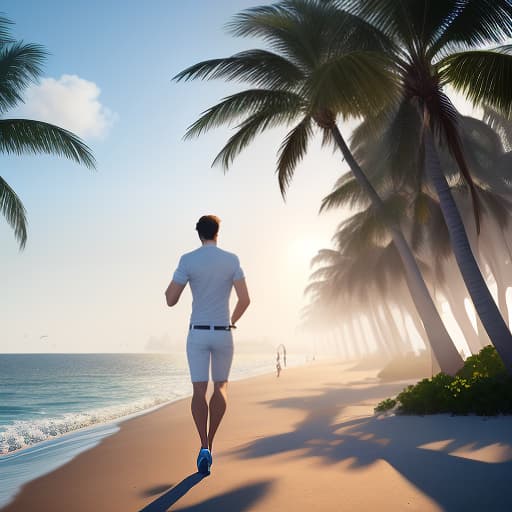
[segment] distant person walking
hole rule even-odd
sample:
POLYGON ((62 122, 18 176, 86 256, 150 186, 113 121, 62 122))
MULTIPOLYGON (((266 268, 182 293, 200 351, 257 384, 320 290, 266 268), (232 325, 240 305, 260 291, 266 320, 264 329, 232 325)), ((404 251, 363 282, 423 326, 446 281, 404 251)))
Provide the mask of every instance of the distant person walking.
POLYGON ((201 442, 201 447, 197 460, 197 468, 200 473, 209 474, 212 463, 212 448, 214 437, 226 409, 227 397, 227 384, 233 356, 233 343, 232 330, 249 305, 250 301, 245 279, 237 256, 217 247, 217 237, 220 219, 212 214, 200 218, 195 227, 202 243, 201 247, 181 257, 173 278, 165 293, 167 305, 171 307, 177 303, 186 284, 190 283, 193 299, 187 344, 187 356, 193 388, 191 407, 192 414, 201 442), (229 308, 229 297, 234 286, 238 300, 230 319, 229 308), (210 370, 215 389, 208 404, 206 398, 210 370))

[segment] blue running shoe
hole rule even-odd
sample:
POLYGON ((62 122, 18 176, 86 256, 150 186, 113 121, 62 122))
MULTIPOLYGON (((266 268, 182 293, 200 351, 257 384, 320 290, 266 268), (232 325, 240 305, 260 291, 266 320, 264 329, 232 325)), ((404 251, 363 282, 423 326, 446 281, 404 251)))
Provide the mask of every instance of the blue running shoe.
POLYGON ((207 475, 210 474, 210 468, 212 464, 212 456, 210 450, 205 448, 201 448, 197 460, 197 468, 199 473, 207 475))

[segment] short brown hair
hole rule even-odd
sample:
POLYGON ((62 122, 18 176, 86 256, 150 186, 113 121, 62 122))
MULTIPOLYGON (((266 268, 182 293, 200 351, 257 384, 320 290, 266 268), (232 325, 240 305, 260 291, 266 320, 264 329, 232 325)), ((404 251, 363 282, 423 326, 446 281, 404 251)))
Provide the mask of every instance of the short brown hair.
POLYGON ((213 215, 206 215, 202 216, 196 224, 196 229, 198 232, 200 238, 206 240, 213 240, 216 238, 219 228, 220 220, 217 216, 213 215))

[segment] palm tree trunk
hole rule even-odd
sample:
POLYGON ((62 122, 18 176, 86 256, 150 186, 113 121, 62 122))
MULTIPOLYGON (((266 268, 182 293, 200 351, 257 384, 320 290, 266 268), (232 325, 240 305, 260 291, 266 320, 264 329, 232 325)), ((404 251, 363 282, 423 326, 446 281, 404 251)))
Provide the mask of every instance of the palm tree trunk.
POLYGON ((478 353, 482 347, 478 337, 471 324, 464 306, 464 298, 449 292, 445 292, 452 313, 463 335, 470 352, 473 355, 478 353))
POLYGON ((403 295, 401 290, 400 293, 403 298, 404 302, 404 306, 410 317, 420 337, 426 348, 426 349, 430 350, 430 348, 427 335, 418 313, 409 295, 403 295))
POLYGON ((351 359, 357 359, 358 355, 357 354, 357 349, 358 343, 357 334, 355 328, 354 319, 354 315, 352 315, 347 323, 349 333, 350 343, 349 347, 350 351, 351 359))
POLYGON ((357 317, 357 321, 358 329, 361 335, 360 337, 359 348, 359 357, 361 358, 365 356, 368 351, 368 344, 366 338, 366 330, 363 321, 364 316, 361 312, 357 317))
POLYGON ((395 357, 398 353, 398 352, 394 343, 395 339, 391 330, 387 315, 383 307, 384 302, 383 300, 377 309, 377 314, 380 321, 381 329, 383 333, 383 341, 387 347, 391 357, 395 357))
POLYGON ((461 273, 476 310, 492 342, 507 368, 508 372, 512 374, 512 337, 484 280, 470 246, 468 238, 460 215, 441 167, 430 126, 427 125, 424 133, 425 149, 425 166, 427 174, 435 189, 440 202, 440 206, 449 231, 453 251, 461 273))
POLYGON ((400 330, 389 306, 387 301, 382 301, 382 309, 387 320, 387 324, 388 324, 391 335, 391 341, 396 355, 403 355, 404 352, 403 347, 403 339, 401 335, 400 330))
POLYGON ((507 277, 507 272, 510 268, 510 265, 507 269, 507 262, 510 256, 506 242, 504 230, 501 228, 498 230, 493 222, 486 231, 490 242, 485 245, 484 257, 490 262, 490 266, 497 285, 498 303, 501 313, 509 329, 510 329, 510 322, 506 294, 510 281, 507 277))
POLYGON ((373 305, 370 308, 371 319, 376 341, 377 351, 387 358, 391 358, 392 355, 392 351, 387 343, 383 328, 381 324, 380 318, 378 316, 378 308, 373 305))
MULTIPOLYGON (((404 266, 407 284, 413 301, 424 325, 430 344, 442 371, 453 376, 463 365, 463 361, 442 321, 422 276, 414 256, 399 227, 390 225, 389 229, 394 243, 399 253, 404 266)), ((374 208, 378 211, 383 211, 384 206, 382 201, 360 167, 355 160, 350 150, 344 140, 336 124, 329 128, 346 161, 360 186, 368 195, 374 208)))

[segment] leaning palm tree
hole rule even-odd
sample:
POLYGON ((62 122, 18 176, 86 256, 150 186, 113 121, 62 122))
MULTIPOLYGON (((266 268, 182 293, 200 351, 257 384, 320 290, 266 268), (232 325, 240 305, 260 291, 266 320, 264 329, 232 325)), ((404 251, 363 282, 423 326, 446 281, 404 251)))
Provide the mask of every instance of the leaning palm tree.
MULTIPOLYGON (((404 268, 398 253, 387 232, 383 219, 374 217, 371 210, 367 209, 352 215, 340 224, 333 238, 337 251, 321 251, 313 261, 315 263, 329 263, 328 268, 322 267, 312 277, 320 276, 324 278, 329 276, 329 269, 332 274, 330 290, 332 295, 336 296, 342 294, 357 298, 364 304, 369 305, 373 302, 372 297, 378 297, 379 309, 386 309, 388 303, 394 303, 398 310, 409 315, 421 336, 424 330, 416 321, 415 312, 403 291, 406 282, 404 268), (376 290, 368 295, 369 288, 376 290), (334 257, 339 250, 339 255, 334 257)), ((405 207, 402 197, 393 196, 385 201, 388 214, 403 217, 399 211, 405 207)), ((431 273, 430 267, 418 258, 422 274, 428 277, 431 273)), ((387 311, 385 318, 393 319, 387 311)), ((428 345, 428 338, 424 340, 428 345)))
MULTIPOLYGON (((362 164, 371 171, 368 176, 382 198, 395 193, 403 197, 402 202, 406 207, 400 212, 401 226, 411 242, 411 246, 421 261, 434 261, 435 279, 447 293, 442 292, 449 301, 453 311, 462 320, 465 316, 463 300, 466 294, 460 287, 456 268, 451 267, 453 256, 448 230, 438 201, 425 175, 420 148, 417 143, 421 129, 421 120, 416 111, 410 104, 403 103, 398 111, 376 129, 375 125, 366 120, 354 131, 351 142, 351 149, 362 164), (460 304, 453 304, 456 297, 462 300, 460 304)), ((480 217, 484 229, 480 236, 480 245, 477 237, 473 235, 471 242, 482 268, 488 265, 498 286, 499 304, 503 313, 507 314, 505 294, 508 283, 503 267, 510 256, 506 241, 506 230, 510 222, 512 189, 506 172, 499 165, 507 155, 497 132, 481 121, 468 117, 459 117, 459 127, 461 139, 481 205, 480 217)), ((368 199, 352 177, 346 174, 337 183, 334 190, 323 200, 322 209, 347 206, 367 207, 368 199)), ((475 232, 467 187, 461 185, 456 164, 445 148, 441 148, 440 154, 445 172, 452 185, 451 190, 455 197, 465 223, 475 232)), ((482 347, 472 342, 471 326, 462 324, 461 328, 473 351, 482 347)), ((465 322, 469 324, 467 316, 465 322)))
MULTIPOLYGON (((22 92, 40 77, 42 72, 42 64, 46 55, 45 49, 39 45, 15 41, 10 35, 9 27, 11 23, 7 18, 0 16, 0 152, 19 155, 44 153, 63 156, 93 169, 95 162, 90 149, 73 133, 52 124, 28 119, 17 119, 5 118, 5 113, 23 101, 22 92)), ((15 192, 0 175, 0 210, 12 228, 21 250, 25 247, 27 239, 27 224, 26 211, 22 202, 15 192)))
MULTIPOLYGON (((224 78, 230 80, 249 82, 254 87, 230 96, 206 111, 188 130, 186 137, 193 137, 224 124, 236 123, 236 131, 213 161, 227 169, 234 159, 261 132, 280 125, 292 126, 279 149, 277 171, 281 191, 284 196, 297 165, 305 155, 315 127, 319 127, 325 142, 332 143, 340 150, 361 187, 370 199, 377 216, 383 209, 382 201, 353 157, 337 125, 337 119, 376 114, 396 99, 395 77, 389 73, 387 58, 380 56, 374 50, 389 50, 387 39, 365 22, 336 8, 336 2, 327 0, 283 0, 277 4, 249 9, 236 16, 228 27, 235 36, 260 36, 272 49, 245 51, 230 57, 199 62, 176 75, 175 80, 224 78)), ((462 361, 438 313, 411 252, 398 226, 389 221, 388 228, 405 266, 409 289, 429 336, 430 342, 444 371, 453 374, 462 366, 462 361)))
MULTIPOLYGON (((341 323, 352 322, 354 316, 359 319, 364 317, 379 353, 392 357, 412 349, 406 329, 399 330, 390 306, 394 304, 396 310, 402 313, 410 314, 414 323, 414 306, 411 312, 406 310, 409 305, 401 295, 404 272, 395 247, 392 243, 385 245, 366 243, 364 248, 360 247, 360 236, 351 234, 347 236, 346 231, 352 232, 354 223, 360 225, 360 214, 356 214, 341 225, 335 237, 342 239, 342 243, 336 243, 337 249, 321 249, 311 262, 316 268, 310 277, 310 283, 306 291, 311 300, 310 306, 306 311, 306 320, 311 316, 315 317, 319 308, 323 315, 329 314, 328 326, 334 331, 341 323), (356 245, 356 255, 351 254, 355 248, 351 245, 356 245)), ((422 334, 423 330, 419 325, 418 333, 422 334)))
MULTIPOLYGON (((512 374, 512 336, 485 282, 472 251, 464 225, 451 192, 439 158, 439 144, 447 147, 467 182, 473 198, 476 227, 480 229, 480 205, 460 136, 457 113, 443 88, 449 84, 462 93, 476 105, 486 105, 510 118, 512 111, 512 57, 509 45, 504 44, 512 35, 512 3, 508 0, 339 0, 338 5, 371 24, 393 43, 385 55, 392 60, 396 75, 402 86, 402 105, 413 106, 421 121, 421 137, 417 143, 423 146, 425 171, 436 193, 449 231, 455 257, 476 310, 490 338, 508 369, 512 374)), ((396 116, 401 109, 395 109, 396 116)))

